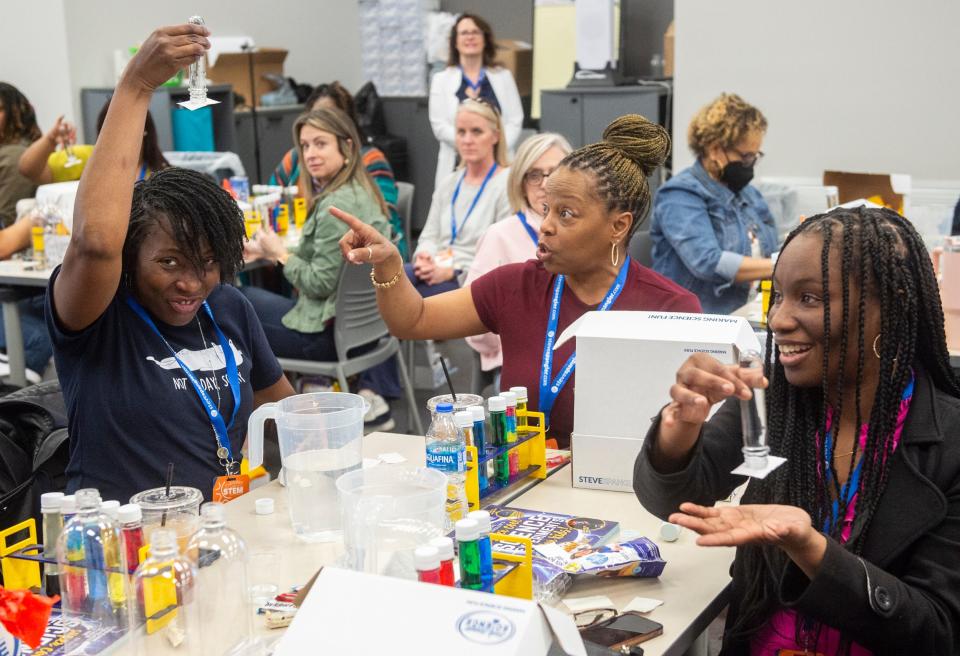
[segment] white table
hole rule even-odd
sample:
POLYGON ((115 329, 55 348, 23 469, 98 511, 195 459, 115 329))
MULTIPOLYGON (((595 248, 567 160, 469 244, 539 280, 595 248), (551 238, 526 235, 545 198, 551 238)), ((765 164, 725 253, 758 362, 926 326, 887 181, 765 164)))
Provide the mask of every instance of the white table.
MULTIPOLYGON (((17 299, 2 300, 3 318, 7 353, 10 370, 9 379, 10 383, 21 387, 26 385, 24 347, 17 299)), ((28 260, 12 259, 0 261, 0 286, 7 286, 16 288, 29 287, 46 287, 53 269, 36 270, 33 262, 28 260)))
MULTIPOLYGON (((638 530, 658 542, 668 566, 660 579, 599 579, 577 582, 567 596, 606 595, 621 609, 635 596, 653 597, 665 601, 649 616, 664 625, 664 635, 644 644, 645 652, 653 656, 682 654, 700 636, 725 605, 730 566, 734 553, 732 549, 711 549, 696 547, 693 533, 685 531, 676 543, 659 543, 658 531, 660 521, 645 511, 632 494, 572 488, 570 467, 563 467, 543 482, 535 482, 496 501, 519 507, 599 517, 618 521, 623 528, 638 530)), ((247 542, 249 553, 276 553, 274 580, 281 590, 305 583, 320 567, 332 562, 344 552, 341 543, 312 544, 298 540, 292 532, 285 490, 275 481, 227 504, 226 511, 228 525, 239 531, 247 542), (275 498, 275 513, 259 517, 254 511, 255 500, 262 497, 275 498)), ((398 452, 407 459, 406 465, 424 465, 424 438, 416 436, 376 433, 364 438, 364 457, 375 458, 381 453, 398 452)), ((266 629, 263 620, 255 622, 257 635, 278 636, 277 632, 266 629)))

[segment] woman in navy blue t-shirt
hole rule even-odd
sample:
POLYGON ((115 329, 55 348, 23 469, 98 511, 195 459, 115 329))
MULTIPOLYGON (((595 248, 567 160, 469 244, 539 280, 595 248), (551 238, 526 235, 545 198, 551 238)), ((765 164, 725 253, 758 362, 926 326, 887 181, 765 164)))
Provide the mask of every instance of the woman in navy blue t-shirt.
POLYGON ((135 185, 143 126, 153 90, 208 49, 205 27, 188 24, 155 30, 128 65, 117 86, 95 150, 87 166, 76 199, 73 233, 61 267, 53 272, 48 290, 47 321, 69 417, 70 451, 68 491, 96 486, 104 497, 125 500, 138 491, 162 485, 167 462, 176 463, 175 483, 198 487, 209 499, 216 477, 238 471, 247 418, 256 406, 294 393, 268 346, 253 310, 235 288, 221 284, 232 279, 242 265, 243 220, 236 203, 212 181, 197 172, 168 168, 135 185))

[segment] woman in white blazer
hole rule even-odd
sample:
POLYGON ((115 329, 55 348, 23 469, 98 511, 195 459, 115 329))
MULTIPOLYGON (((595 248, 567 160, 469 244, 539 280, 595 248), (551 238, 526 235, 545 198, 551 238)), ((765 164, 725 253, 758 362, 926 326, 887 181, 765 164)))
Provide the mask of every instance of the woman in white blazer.
POLYGON ((435 181, 436 186, 455 169, 456 161, 455 136, 455 119, 459 105, 465 98, 481 98, 500 111, 508 149, 512 153, 518 141, 523 121, 523 110, 514 78, 509 70, 495 65, 495 43, 492 30, 488 23, 477 15, 462 13, 451 29, 448 67, 434 76, 431 83, 429 106, 429 117, 433 132, 440 143, 435 181))

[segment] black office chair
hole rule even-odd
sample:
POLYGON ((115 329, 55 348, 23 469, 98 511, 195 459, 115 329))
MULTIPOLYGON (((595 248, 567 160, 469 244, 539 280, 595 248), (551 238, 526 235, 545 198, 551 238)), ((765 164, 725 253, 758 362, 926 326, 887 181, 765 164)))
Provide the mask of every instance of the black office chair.
POLYGON ((633 236, 628 246, 628 253, 632 259, 636 260, 640 264, 646 267, 652 267, 652 241, 649 231, 640 229, 633 236))

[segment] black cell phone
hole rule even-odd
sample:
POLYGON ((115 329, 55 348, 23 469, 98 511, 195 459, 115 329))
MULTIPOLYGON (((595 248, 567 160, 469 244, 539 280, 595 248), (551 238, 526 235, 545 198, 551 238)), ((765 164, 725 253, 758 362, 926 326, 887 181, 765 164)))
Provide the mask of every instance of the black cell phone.
POLYGON ((581 631, 581 635, 584 640, 612 649, 618 649, 622 646, 632 646, 646 641, 662 634, 663 629, 662 625, 639 614, 631 611, 620 615, 608 622, 596 627, 591 627, 581 631))

